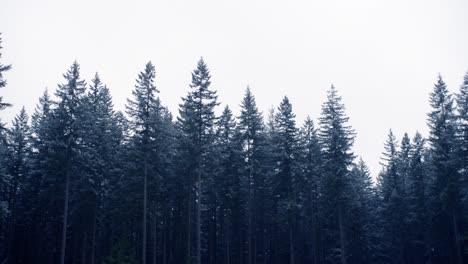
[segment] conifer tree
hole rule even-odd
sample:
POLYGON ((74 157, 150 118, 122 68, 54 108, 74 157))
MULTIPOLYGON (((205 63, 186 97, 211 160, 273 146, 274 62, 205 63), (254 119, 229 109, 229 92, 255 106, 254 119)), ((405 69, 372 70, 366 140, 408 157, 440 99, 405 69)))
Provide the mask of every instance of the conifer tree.
POLYGON ((305 220, 307 224, 304 234, 306 243, 309 250, 307 254, 307 259, 313 263, 320 263, 321 247, 320 243, 321 237, 321 226, 319 222, 319 202, 320 190, 319 185, 322 172, 321 167, 322 163, 321 158, 321 147, 319 141, 318 132, 312 120, 308 115, 300 132, 300 142, 303 147, 302 149, 303 155, 301 162, 302 164, 302 173, 306 184, 303 185, 302 190, 304 194, 303 208, 305 220))
POLYGON ((376 262, 376 255, 378 240, 376 233, 378 232, 377 228, 378 224, 376 222, 377 217, 376 212, 376 195, 373 182, 368 167, 361 158, 358 163, 353 165, 350 173, 350 177, 352 189, 352 197, 350 218, 349 220, 354 228, 350 229, 350 237, 349 248, 351 253, 349 259, 349 263, 372 263, 376 262))
POLYGON ((243 163, 241 152, 242 150, 241 137, 231 110, 226 106, 223 111, 217 122, 216 151, 218 158, 218 171, 216 175, 215 184, 217 191, 217 199, 219 203, 219 216, 217 217, 219 225, 219 236, 217 248, 220 254, 213 253, 221 258, 218 261, 225 263, 235 263, 235 260, 239 261, 237 255, 233 252, 240 252, 239 246, 239 235, 242 231, 240 228, 240 217, 244 214, 241 210, 245 205, 243 185, 245 180, 241 172, 243 163))
POLYGON ((346 264, 348 255, 346 251, 347 245, 345 219, 348 207, 349 199, 348 195, 350 188, 348 173, 353 161, 354 157, 352 150, 355 134, 354 130, 347 124, 349 119, 346 115, 344 105, 333 84, 327 94, 327 100, 322 106, 322 110, 320 120, 320 129, 319 133, 322 149, 323 165, 324 175, 322 181, 323 200, 327 203, 322 205, 336 226, 329 225, 328 230, 331 241, 326 253, 328 258, 333 259, 338 258, 342 264, 346 264), (333 252, 339 252, 338 256, 334 256, 333 252), (335 246, 339 249, 335 251, 335 246), (338 243, 335 242, 338 237, 338 243))
MULTIPOLYGON (((196 264, 202 264, 202 225, 201 204, 204 200, 202 193, 202 181, 213 175, 206 175, 206 170, 208 166, 207 154, 210 150, 213 144, 214 127, 216 118, 214 112, 214 108, 218 105, 216 92, 210 89, 211 76, 207 66, 202 57, 198 62, 196 68, 192 73, 192 81, 190 85, 191 89, 180 106, 179 112, 180 116, 178 120, 181 132, 188 144, 190 150, 186 159, 190 160, 193 171, 192 175, 188 175, 191 179, 189 182, 189 200, 188 211, 190 215, 192 200, 194 197, 195 205, 195 224, 196 228, 195 232, 196 238, 196 264), (190 193, 194 190, 194 196, 190 193)), ((187 235, 188 244, 187 249, 189 253, 191 246, 190 239, 190 228, 188 228, 187 235)), ((188 226, 191 227, 191 216, 189 215, 188 226)), ((191 259, 190 252, 186 258, 191 259)))
POLYGON ((417 263, 423 261, 425 256, 429 250, 427 231, 428 231, 428 222, 427 220, 429 216, 427 210, 427 186, 428 182, 427 173, 427 165, 425 161, 425 140, 418 131, 413 138, 411 145, 410 155, 410 159, 407 182, 408 222, 409 241, 410 247, 408 250, 410 256, 408 260, 409 263, 417 263))
POLYGON ((276 216, 277 228, 280 228, 279 231, 283 231, 281 223, 287 223, 287 227, 285 231, 280 233, 277 242, 284 241, 288 241, 287 250, 288 253, 286 258, 280 255, 277 256, 283 261, 294 264, 296 256, 295 251, 297 250, 295 244, 297 229, 297 222, 296 222, 301 194, 297 192, 298 186, 302 186, 303 182, 299 171, 298 162, 299 158, 298 141, 298 130, 295 123, 295 115, 292 111, 292 106, 287 97, 284 97, 275 116, 275 120, 277 131, 276 144, 275 148, 277 152, 274 185, 274 189, 276 197, 275 205, 277 213, 276 216))
MULTIPOLYGON (((241 104, 241 113, 239 117, 239 127, 243 148, 242 157, 246 164, 244 170, 247 176, 247 188, 248 192, 247 205, 247 252, 248 263, 256 262, 257 258, 257 248, 263 249, 264 237, 262 225, 264 221, 264 196, 265 180, 261 165, 264 158, 264 131, 263 118, 256 105, 255 97, 248 86, 241 104), (261 230, 256 233, 255 230, 261 230)), ((260 253, 265 258, 265 252, 260 253)))
MULTIPOLYGON (((466 205, 468 202, 468 73, 465 73, 463 84, 460 87, 456 99, 457 105, 456 109, 457 121, 457 161, 459 165, 461 179, 465 181, 463 182, 464 190, 464 204, 466 205)), ((466 216, 465 218, 468 222, 468 205, 463 208, 466 216)), ((468 234, 465 233, 465 239, 468 239, 468 234)), ((468 232, 468 228, 466 227, 465 232, 468 232)))
POLYGON ((71 181, 76 180, 71 177, 78 177, 79 173, 75 162, 79 149, 79 141, 80 137, 79 128, 79 120, 82 114, 81 110, 86 83, 80 76, 80 65, 75 61, 67 72, 63 76, 65 79, 65 83, 58 86, 56 93, 58 100, 56 109, 54 112, 54 128, 56 132, 54 145, 55 151, 56 164, 60 164, 58 170, 64 174, 64 182, 63 217, 61 238, 60 263, 64 264, 66 259, 66 250, 67 234, 69 211, 70 189, 71 181))
POLYGON ((148 200, 148 171, 153 142, 152 141, 151 135, 153 116, 157 110, 157 103, 156 93, 159 92, 154 84, 155 72, 155 67, 151 62, 147 62, 145 68, 138 76, 137 83, 132 93, 134 97, 133 101, 128 99, 127 112, 130 117, 132 128, 135 133, 135 146, 138 150, 141 163, 137 165, 143 177, 143 201, 142 234, 142 263, 145 264, 147 255, 147 222, 148 200))
POLYGON ((54 137, 52 122, 53 103, 50 97, 47 89, 45 89, 31 117, 31 154, 30 171, 24 187, 22 203, 25 209, 22 216, 24 225, 26 225, 28 235, 24 237, 20 237, 21 240, 30 242, 34 249, 23 256, 24 263, 31 263, 38 259, 46 259, 50 253, 50 249, 57 246, 53 243, 52 235, 48 226, 50 225, 44 216, 55 214, 50 205, 46 202, 48 197, 52 196, 48 192, 52 190, 48 188, 48 183, 56 182, 56 178, 52 181, 49 175, 55 173, 55 170, 48 166, 51 155, 51 148, 54 137))
POLYGON ((433 90, 430 95, 430 104, 432 109, 428 116, 428 125, 430 129, 429 141, 430 145, 430 163, 432 175, 432 180, 430 184, 430 194, 432 218, 432 225, 431 232, 433 236, 434 257, 439 258, 447 263, 456 263, 461 264, 463 260, 460 238, 460 223, 462 222, 461 213, 462 206, 461 201, 461 181, 455 156, 456 152, 456 136, 455 116, 452 96, 448 90, 441 76, 439 76, 433 90))
POLYGON ((404 186, 400 171, 400 154, 397 141, 391 129, 388 134, 388 138, 384 146, 385 150, 383 154, 383 168, 379 176, 378 181, 380 200, 379 216, 382 228, 382 255, 384 263, 402 263, 404 260, 404 240, 403 236, 404 220, 404 186))
POLYGON ((109 90, 102 82, 97 72, 92 80, 87 93, 84 99, 84 118, 80 125, 83 135, 81 159, 83 164, 82 169, 84 175, 79 192, 79 199, 83 209, 77 215, 81 220, 81 234, 83 234, 82 257, 84 262, 89 254, 90 263, 95 263, 97 256, 96 251, 99 240, 98 234, 100 230, 99 222, 104 221, 105 217, 103 210, 104 200, 108 199, 107 195, 110 191, 109 186, 109 182, 115 182, 115 175, 118 174, 118 159, 117 154, 119 150, 119 146, 123 140, 123 132, 118 123, 116 115, 113 109, 112 99, 109 90), (87 249, 90 243, 90 253, 87 249))
POLYGON ((12 123, 12 127, 9 131, 8 136, 8 144, 11 150, 11 154, 7 163, 9 179, 7 187, 8 216, 7 227, 7 250, 8 259, 14 259, 12 247, 16 239, 16 235, 17 223, 21 209, 20 200, 25 183, 30 172, 30 156, 31 152, 30 135, 29 117, 23 107, 14 119, 12 123))

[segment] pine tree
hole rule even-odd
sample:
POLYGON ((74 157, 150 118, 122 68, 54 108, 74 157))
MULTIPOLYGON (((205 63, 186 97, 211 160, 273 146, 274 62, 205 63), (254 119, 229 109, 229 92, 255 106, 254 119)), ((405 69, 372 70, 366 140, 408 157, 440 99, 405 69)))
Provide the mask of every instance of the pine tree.
POLYGON ((417 132, 412 140, 410 152, 410 159, 407 177, 407 197, 409 246, 408 250, 410 257, 407 261, 410 263, 418 263, 423 261, 429 249, 427 232, 428 230, 427 220, 429 216, 427 210, 427 186, 428 182, 427 173, 427 165, 424 158, 426 153, 425 146, 425 141, 421 134, 417 132))
POLYGON ((383 168, 378 179, 378 184, 380 199, 379 217, 381 222, 382 230, 382 247, 381 251, 384 263, 400 263, 404 262, 404 216, 405 212, 404 205, 404 180, 401 174, 401 158, 401 154, 398 150, 398 143, 391 129, 388 134, 388 138, 384 145, 385 151, 383 154, 383 168))
MULTIPOLYGON (((242 145, 241 136, 231 110, 226 106, 223 111, 217 122, 216 143, 216 151, 218 159, 217 163, 218 170, 216 174, 215 184, 217 193, 216 198, 219 204, 219 212, 217 217, 219 225, 218 232, 220 237, 218 240, 217 250, 222 258, 218 260, 224 263, 235 263, 239 261, 237 253, 242 251, 238 247, 240 238, 239 234, 243 232, 240 228, 240 219, 243 214, 242 209, 245 204, 243 184, 245 180, 242 170, 243 161, 242 156, 242 145)), ((217 252, 210 252, 216 256, 218 256, 217 252)))
POLYGON ((428 115, 428 125, 430 129, 430 134, 429 138, 430 148, 432 180, 430 188, 432 219, 432 229, 434 252, 435 258, 439 258, 447 263, 462 263, 462 256, 460 240, 461 204, 460 174, 457 170, 457 165, 455 155, 455 135, 456 131, 453 99, 440 75, 430 95, 430 103, 432 110, 428 115))
POLYGON ((345 219, 347 211, 348 199, 348 195, 350 188, 348 173, 354 159, 354 155, 351 149, 354 141, 355 132, 347 123, 349 119, 346 115, 344 106, 342 100, 333 84, 327 94, 327 100, 322 106, 322 111, 320 119, 320 129, 319 133, 322 151, 324 176, 322 182, 323 198, 327 204, 322 204, 325 208, 336 226, 328 225, 329 237, 337 233, 339 242, 335 244, 335 237, 331 237, 330 247, 327 250, 327 258, 333 259, 339 257, 341 263, 346 264, 348 256, 346 250, 347 245, 345 219), (333 256, 334 247, 338 247, 339 256, 333 256))
POLYGON ((53 158, 56 165, 56 170, 53 174, 64 174, 63 182, 64 186, 63 211, 63 217, 61 237, 60 263, 64 264, 66 260, 66 251, 69 210, 70 192, 71 181, 77 180, 79 176, 76 160, 79 152, 79 143, 81 135, 79 129, 79 121, 82 114, 82 106, 86 83, 80 76, 80 65, 75 61, 67 72, 63 76, 65 79, 65 83, 58 86, 56 93, 58 99, 57 106, 53 114, 54 129, 55 135, 55 140, 52 144, 54 149, 53 158))
POLYGON ((155 72, 155 68, 151 62, 148 62, 144 70, 138 76, 137 83, 132 93, 134 97, 134 100, 128 100, 127 112, 131 119, 132 128, 135 131, 136 147, 139 151, 139 158, 143 159, 141 163, 142 167, 143 183, 143 207, 142 230, 142 263, 146 264, 147 236, 147 217, 148 203, 147 199, 148 195, 148 170, 150 159, 152 143, 151 133, 153 117, 157 108, 156 99, 156 93, 159 92, 154 84, 155 72))
POLYGON ((123 139, 123 132, 118 123, 116 115, 113 109, 112 99, 109 90, 102 82, 97 72, 92 80, 87 93, 84 99, 84 118, 80 125, 83 136, 81 159, 83 164, 82 169, 84 176, 80 184, 79 197, 81 208, 75 215, 80 219, 81 226, 79 231, 83 236, 82 262, 87 259, 87 240, 90 241, 91 247, 90 258, 90 262, 94 263, 99 256, 96 256, 97 244, 99 241, 98 233, 102 227, 99 222, 105 221, 103 206, 106 199, 108 199, 107 195, 110 191, 109 182, 115 182, 115 175, 118 175, 118 169, 119 167, 117 154, 123 139))
MULTIPOLYGON (((468 73, 465 73, 463 84, 459 87, 459 92, 456 99, 457 105, 457 147, 457 161, 459 165, 459 171, 463 186, 464 193, 462 193, 463 197, 463 204, 466 205, 462 208, 464 213, 464 222, 467 223, 468 219, 468 151, 468 73)), ((459 227, 465 231, 461 230, 459 232, 464 234, 463 239, 468 242, 468 227, 464 226, 459 227)), ((467 250, 465 248, 465 256, 467 250)))
POLYGON ((255 97, 248 86, 241 104, 241 113, 239 117, 239 127, 243 148, 242 157, 245 162, 244 172, 247 176, 247 188, 248 192, 247 205, 247 252, 248 263, 256 262, 259 254, 265 258, 266 252, 257 253, 257 248, 263 251, 264 245, 264 232, 263 223, 265 218, 264 213, 264 198, 265 194, 263 190, 265 186, 264 174, 262 170, 261 164, 264 158, 264 131, 263 118, 256 105, 255 97), (259 233, 254 231, 259 229, 259 233))
MULTIPOLYGON (((209 178, 212 175, 206 175, 205 170, 208 166, 207 161, 208 153, 213 143, 214 127, 216 118, 215 117, 214 108, 218 105, 216 92, 210 89, 211 79, 210 73, 206 64, 202 57, 198 62, 197 67, 192 74, 192 81, 190 85, 191 90, 186 97, 185 97, 179 111, 180 115, 179 119, 180 129, 191 150, 189 155, 186 159, 194 160, 192 166, 195 175, 189 175, 190 179, 191 177, 189 190, 195 190, 195 200, 196 246, 196 263, 201 264, 202 260, 202 233, 201 204, 204 199, 202 195, 202 181, 209 178)), ((193 196, 189 193, 189 213, 191 210, 191 200, 193 196)), ((187 240, 190 241, 190 228, 188 228, 187 240)), ((188 215, 188 225, 191 226, 190 217, 192 216, 188 215)), ((190 252, 190 243, 189 241, 187 250, 190 252)), ((192 258, 189 252, 188 259, 192 258)))
MULTIPOLYGON (((292 110, 292 106, 287 97, 284 97, 275 116, 275 121, 277 130, 275 148, 278 154, 276 158, 276 164, 274 179, 274 191, 276 196, 275 200, 277 229, 278 227, 280 232, 277 243, 281 241, 288 241, 288 245, 284 251, 288 253, 287 257, 278 255, 282 261, 294 264, 296 256, 295 251, 297 250, 295 244, 297 229, 297 223, 296 221, 298 212, 300 195, 297 191, 298 186, 302 186, 303 182, 299 171, 298 162, 299 158, 298 141, 298 130, 295 123, 295 116, 292 110), (281 223, 287 223, 287 227, 284 231, 288 235, 284 236, 281 223)), ((282 251, 284 249, 277 249, 282 251)))
POLYGON ((23 262, 30 263, 38 259, 47 259, 46 255, 50 253, 50 249, 56 246, 53 242, 52 235, 49 228, 46 228, 51 224, 45 220, 52 210, 50 204, 46 203, 44 197, 51 196, 48 192, 52 190, 47 187, 47 183, 50 182, 49 175, 56 173, 56 170, 49 170, 47 165, 49 164, 48 160, 51 155, 50 150, 51 143, 54 139, 54 134, 52 128, 52 112, 53 103, 50 97, 47 88, 40 98, 31 119, 31 163, 30 171, 23 190, 23 207, 26 209, 21 217, 26 229, 27 236, 18 238, 23 241, 29 241, 35 250, 30 250, 27 254, 23 254, 23 262))
POLYGON ((376 255, 378 239, 376 235, 378 225, 376 222, 377 218, 376 211, 376 195, 373 182, 369 170, 367 166, 361 158, 358 163, 353 165, 350 173, 350 177, 352 189, 352 196, 350 215, 351 216, 349 220, 354 228, 350 229, 349 256, 349 263, 372 263, 376 262, 376 255))
POLYGON ((11 155, 7 163, 9 179, 7 190, 8 213, 7 229, 7 250, 8 259, 14 260, 14 250, 11 249, 16 239, 16 225, 21 208, 20 201, 25 182, 30 172, 30 157, 31 151, 30 136, 29 117, 23 107, 18 115, 14 119, 12 123, 12 127, 9 131, 8 136, 8 144, 11 150, 11 155))
POLYGON ((318 132, 312 120, 308 115, 300 132, 300 142, 303 147, 302 151, 303 155, 301 162, 302 164, 302 173, 306 184, 303 185, 302 191, 304 194, 304 203, 303 207, 306 225, 307 225, 304 234, 308 249, 307 261, 314 263, 319 263, 321 260, 321 248, 320 244, 321 236, 321 226, 319 222, 319 199, 320 193, 319 184, 321 179, 322 171, 321 169, 322 161, 321 147, 319 141, 318 132))

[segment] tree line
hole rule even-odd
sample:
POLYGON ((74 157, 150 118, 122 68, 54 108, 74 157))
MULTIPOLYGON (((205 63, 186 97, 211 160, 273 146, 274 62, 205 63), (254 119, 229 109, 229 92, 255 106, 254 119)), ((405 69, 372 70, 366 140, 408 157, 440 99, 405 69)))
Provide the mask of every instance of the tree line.
MULTIPOLYGON (((207 64, 201 58, 191 74, 191 82, 175 117, 161 101, 155 79, 155 66, 149 61, 138 76, 124 113, 114 109, 110 92, 97 73, 88 83, 80 76, 80 65, 75 61, 63 76, 63 80, 52 93, 45 90, 31 116, 23 108, 9 126, 0 122, 0 263, 101 263, 105 264, 162 263, 254 264, 279 263, 390 263, 466 263, 468 259, 468 73, 457 94, 451 94, 440 75, 430 95, 431 110, 426 121, 431 131, 426 139, 419 133, 397 140, 390 129, 384 148, 381 171, 374 182, 365 163, 353 153, 353 143, 356 133, 349 124, 344 104, 335 87, 330 86, 317 123, 308 117, 303 124, 297 124, 291 103, 287 97, 265 115, 257 108, 255 98, 249 87, 245 90, 239 113, 233 113, 227 105, 219 116, 214 109, 220 107, 207 64)), ((0 64, 0 89, 6 86, 5 74, 12 66, 0 64)), ((0 110, 10 106, 0 96, 0 110)))

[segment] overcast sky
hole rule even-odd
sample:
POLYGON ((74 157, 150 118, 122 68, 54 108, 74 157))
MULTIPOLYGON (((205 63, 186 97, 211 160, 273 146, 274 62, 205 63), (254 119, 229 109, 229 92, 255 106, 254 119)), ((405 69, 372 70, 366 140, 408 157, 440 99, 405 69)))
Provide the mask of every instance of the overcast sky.
POLYGON ((468 67, 468 0, 417 1, 407 0, 304 1, 206 0, 176 1, 117 1, 82 0, 78 1, 0 0, 0 29, 3 38, 2 63, 12 63, 13 69, 5 74, 9 84, 0 93, 13 107, 1 112, 1 120, 9 122, 24 104, 30 114, 46 86, 52 93, 63 80, 62 75, 76 59, 81 65, 82 75, 88 82, 97 70, 112 92, 116 109, 124 109, 126 98, 130 96, 138 73, 150 59, 155 65, 157 72, 156 82, 163 102, 175 115, 182 98, 188 90, 191 72, 202 55, 212 72, 212 87, 218 91, 220 103, 229 105, 237 113, 246 86, 250 85, 260 109, 266 114, 272 106, 277 106, 285 94, 290 98, 299 125, 308 114, 316 121, 330 85, 334 84, 343 98, 352 126, 357 132, 354 151, 367 162, 375 176, 380 169, 379 161, 388 130, 392 128, 399 139, 405 131, 413 135, 417 129, 427 136, 426 114, 429 110, 428 96, 439 73, 443 76, 451 91, 456 92, 468 67))

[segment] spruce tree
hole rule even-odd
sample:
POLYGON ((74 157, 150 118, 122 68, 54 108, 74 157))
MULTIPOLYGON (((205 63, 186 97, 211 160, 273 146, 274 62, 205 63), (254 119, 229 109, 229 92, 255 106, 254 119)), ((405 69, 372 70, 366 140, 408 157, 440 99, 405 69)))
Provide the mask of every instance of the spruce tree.
POLYGON ((67 72, 63 76, 65 79, 65 83, 58 86, 56 93, 58 100, 56 109, 54 115, 56 134, 54 145, 56 148, 55 156, 58 159, 56 163, 61 164, 62 168, 57 168, 64 173, 64 188, 63 211, 63 216, 60 252, 60 263, 64 264, 66 259, 66 250, 67 234, 69 211, 70 189, 71 181, 77 180, 71 177, 79 177, 78 169, 75 162, 79 151, 79 140, 81 136, 79 132, 79 120, 82 114, 82 103, 86 85, 85 81, 80 78, 80 65, 75 61, 67 72))
POLYGON ((103 221, 107 220, 103 207, 110 191, 109 182, 115 182, 115 175, 118 175, 118 169, 119 167, 117 154, 123 139, 123 133, 113 109, 112 99, 109 90, 102 82, 97 72, 92 80, 87 93, 84 99, 84 118, 80 125, 83 135, 83 148, 81 156, 83 166, 82 170, 85 176, 80 184, 79 196, 82 210, 76 215, 81 218, 81 227, 80 232, 83 236, 84 243, 83 244, 82 255, 83 261, 86 260, 88 244, 87 241, 92 245, 89 254, 90 263, 95 263, 97 257, 97 243, 101 240, 98 235, 103 227, 98 224, 103 221))
POLYGON ((278 249, 279 250, 287 252, 287 256, 277 255, 283 261, 291 264, 295 263, 296 253, 296 245, 295 245, 297 229, 297 217, 299 205, 299 201, 301 194, 297 192, 298 186, 302 186, 303 182, 299 171, 298 162, 299 158, 298 141, 298 130, 295 123, 295 115, 292 111, 292 106, 287 97, 284 97, 275 116, 275 120, 277 131, 276 145, 275 148, 277 152, 275 173, 274 178, 274 190, 276 198, 275 204, 276 210, 276 219, 278 231, 280 232, 277 243, 281 241, 288 241, 287 247, 278 249), (283 227, 280 223, 288 223, 285 231, 283 227))
MULTIPOLYGON (((202 57, 198 62, 196 68, 192 73, 192 81, 190 85, 191 89, 180 106, 178 120, 181 132, 189 148, 188 156, 183 158, 190 160, 192 171, 191 175, 186 175, 190 178, 189 185, 188 214, 187 249, 190 252, 191 246, 190 237, 191 215, 190 217, 192 198, 195 202, 196 248, 196 263, 201 264, 202 260, 202 225, 201 204, 204 200, 202 193, 202 181, 212 176, 206 174, 205 169, 209 166, 207 158, 213 143, 214 128, 216 117, 213 109, 218 105, 216 92, 210 89, 211 76, 207 66, 202 57), (191 194, 194 189, 194 196, 191 194)), ((191 259, 191 253, 188 254, 187 259, 191 259)))
POLYGON ((322 199, 327 203, 323 205, 334 226, 328 224, 329 245, 327 245, 326 256, 331 261, 338 257, 342 264, 346 264, 348 255, 346 251, 347 247, 346 228, 345 219, 348 208, 350 186, 348 174, 354 158, 352 150, 355 134, 354 130, 347 124, 349 119, 346 115, 344 105, 333 84, 327 94, 327 100, 322 106, 322 110, 320 118, 320 128, 319 135, 322 148, 323 166, 324 173, 321 185, 323 193, 322 199), (339 252, 337 256, 333 252, 339 252))
MULTIPOLYGON (((46 201, 52 196, 49 192, 55 192, 48 187, 50 183, 58 181, 49 176, 56 174, 56 170, 50 166, 51 148, 54 137, 52 122, 53 103, 47 89, 45 89, 31 117, 31 144, 32 148, 31 159, 31 168, 24 189, 23 206, 27 209, 22 217, 27 227, 27 236, 19 238, 24 241, 29 241, 34 249, 23 255, 25 263, 31 263, 38 259, 47 259, 49 254, 51 254, 50 249, 56 247, 52 232, 48 227, 52 224, 47 215, 55 215, 56 213, 46 201)), ((56 226, 60 226, 58 222, 56 226)))
POLYGON ((426 153, 425 144, 425 140, 418 131, 413 138, 411 143, 410 158, 407 180, 407 197, 409 246, 408 250, 409 254, 409 258, 406 260, 410 263, 418 263, 423 261, 427 253, 430 249, 428 243, 428 219, 429 217, 427 207, 427 183, 428 185, 427 165, 425 159, 426 153))
POLYGON ((404 238, 403 240, 404 216, 405 211, 403 206, 404 190, 403 178, 400 172, 400 153, 398 150, 398 143, 391 129, 388 134, 388 138, 384 145, 385 150, 383 154, 383 169, 379 175, 378 182, 379 193, 380 199, 379 216, 382 228, 381 232, 382 246, 381 251, 383 262, 388 263, 400 263, 404 262, 404 238))
POLYGON ((319 141, 318 132, 311 118, 308 115, 300 132, 300 142, 303 147, 301 150, 303 155, 301 161, 302 173, 306 184, 303 185, 301 189, 304 195, 303 207, 306 226, 304 234, 306 243, 309 249, 306 254, 308 262, 316 263, 320 262, 321 243, 320 242, 322 233, 319 218, 319 204, 320 190, 319 185, 323 171, 321 170, 322 160, 321 147, 319 141))
POLYGON ((142 263, 145 264, 147 255, 147 226, 148 196, 148 170, 152 148, 152 143, 151 133, 153 117, 156 110, 156 93, 159 92, 154 84, 155 72, 155 67, 151 62, 147 62, 145 68, 138 76, 137 83, 132 93, 135 99, 131 100, 128 100, 127 108, 127 112, 130 118, 132 128, 135 134, 135 146, 139 153, 139 157, 141 160, 137 166, 142 169, 139 173, 143 176, 143 200, 142 233, 142 263))
POLYGON ((245 178, 242 172, 242 143, 240 134, 232 112, 227 105, 223 111, 217 122, 216 142, 217 164, 218 169, 216 175, 215 183, 216 189, 216 199, 219 204, 219 212, 217 218, 219 225, 218 231, 220 238, 214 241, 219 241, 216 247, 218 252, 210 252, 215 255, 221 257, 218 261, 225 263, 235 263, 239 261, 237 253, 242 251, 238 248, 240 238, 239 234, 243 232, 240 228, 240 219, 243 214, 242 209, 245 204, 245 191, 243 190, 245 178))
POLYGON ((461 214, 462 205, 461 202, 461 181, 459 171, 457 170, 456 153, 456 136, 455 115, 452 96, 448 90, 441 76, 439 76, 433 90, 430 95, 430 104, 432 109, 428 116, 428 125, 430 129, 429 140, 430 162, 432 178, 430 189, 430 196, 432 217, 432 224, 431 233, 433 237, 434 257, 442 260, 448 263, 456 263, 461 264, 463 260, 460 238, 460 229, 462 221, 461 214))
POLYGON ((357 163, 353 165, 350 173, 350 177, 352 189, 352 197, 349 222, 350 221, 353 227, 350 231, 349 254, 349 263, 372 263, 376 262, 376 255, 378 240, 377 235, 376 237, 378 223, 376 223, 377 218, 376 211, 376 195, 372 178, 369 170, 367 166, 361 158, 357 163))
MULTIPOLYGON (((12 123, 12 127, 9 131, 8 136, 8 144, 11 150, 11 155, 7 163, 9 179, 7 190, 8 211, 7 232, 7 243, 6 247, 7 251, 8 259, 12 260, 15 259, 13 245, 16 240, 17 224, 21 210, 20 198, 23 193, 24 186, 30 172, 30 158, 31 154, 30 133, 29 118, 23 106, 18 115, 14 119, 12 123)), ((16 256, 20 258, 21 260, 21 256, 16 256)))
MULTIPOLYGON (((464 191, 464 204, 466 205, 468 202, 468 73, 465 73, 463 84, 460 87, 456 99, 457 105, 456 109, 457 121, 457 162, 459 165, 459 170, 460 176, 463 181, 464 191)), ((463 208, 466 216, 465 218, 468 222, 468 205, 463 208)), ((465 239, 468 239, 468 234, 465 233, 465 239)), ((465 232, 468 232, 468 228, 466 228, 465 232)))
MULTIPOLYGON (((247 176, 247 219, 247 252, 248 263, 256 262, 258 254, 256 248, 264 249, 263 242, 264 233, 262 226, 264 221, 264 196, 265 180, 261 165, 264 158, 264 131, 263 118, 256 105, 255 97, 248 86, 241 104, 241 113, 239 117, 239 127, 243 148, 242 157, 245 162, 244 172, 247 176)), ((265 252, 260 253, 265 258, 265 252)))

